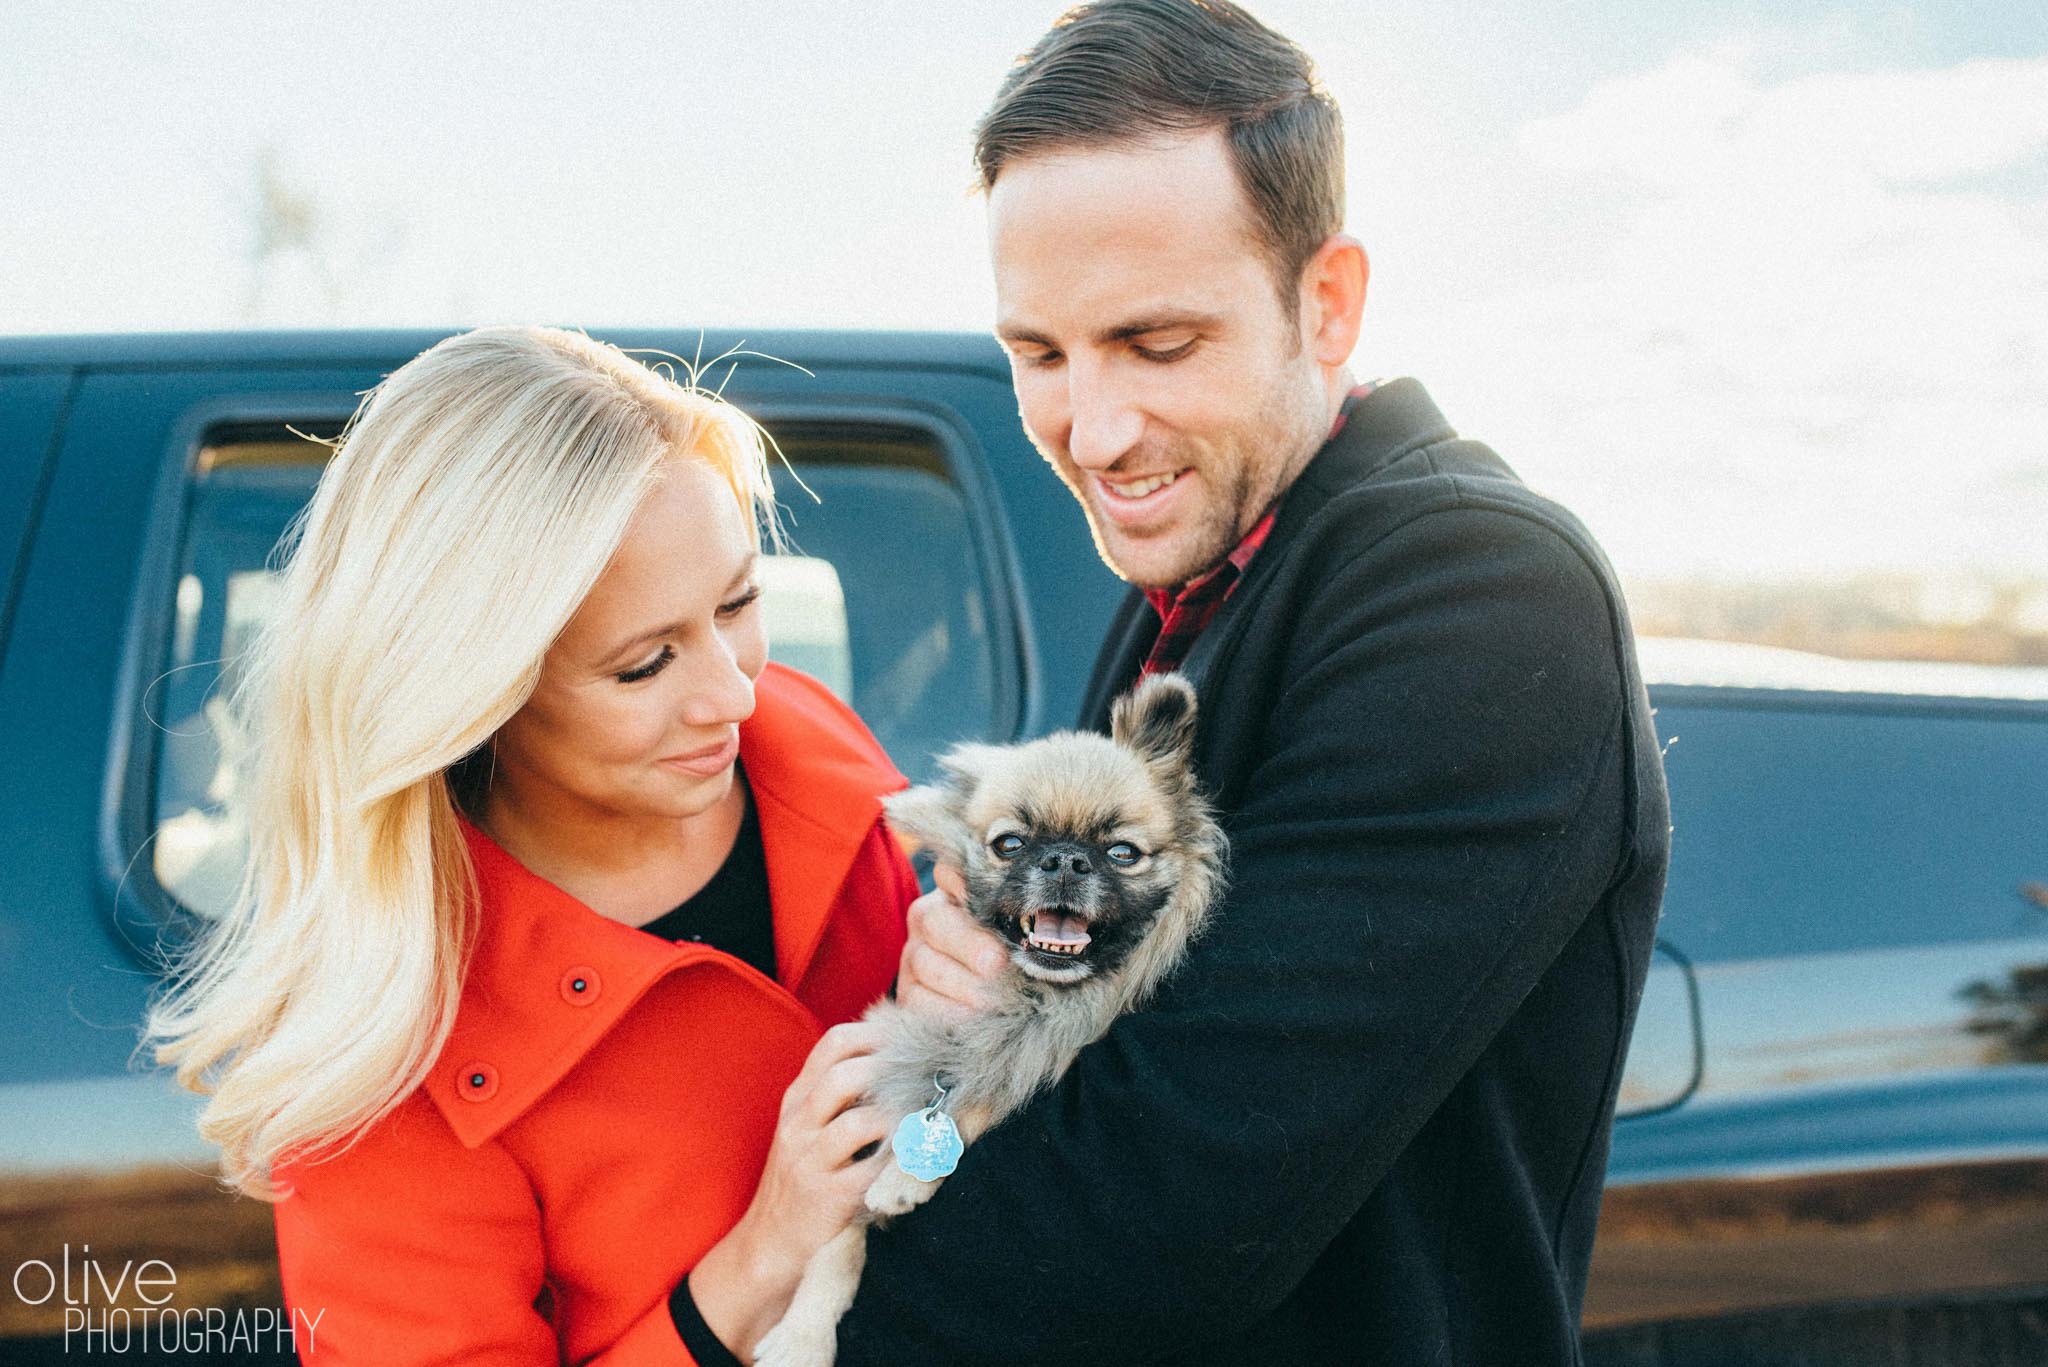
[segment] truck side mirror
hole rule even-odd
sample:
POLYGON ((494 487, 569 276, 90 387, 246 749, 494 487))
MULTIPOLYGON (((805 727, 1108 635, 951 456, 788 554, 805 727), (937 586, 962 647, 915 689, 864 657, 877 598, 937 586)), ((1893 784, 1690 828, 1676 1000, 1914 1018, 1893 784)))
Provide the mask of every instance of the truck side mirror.
POLYGON ((1689 1097, 1699 1085, 1705 1062, 1698 989, 1690 962, 1670 944, 1657 940, 1636 1019, 1617 1102, 1616 1119, 1639 1117, 1673 1109, 1689 1097))

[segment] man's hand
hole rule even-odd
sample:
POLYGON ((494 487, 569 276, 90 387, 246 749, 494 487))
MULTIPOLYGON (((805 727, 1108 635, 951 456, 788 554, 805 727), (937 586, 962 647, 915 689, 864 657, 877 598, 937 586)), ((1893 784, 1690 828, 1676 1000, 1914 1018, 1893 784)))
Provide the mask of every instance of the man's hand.
POLYGON ((995 1002, 994 987, 1007 970, 1009 952, 1001 938, 972 919, 964 909, 965 884, 957 869, 942 863, 933 870, 937 889, 916 899, 906 911, 908 936, 900 962, 896 991, 898 1002, 924 1013, 959 1018, 989 1009, 995 1002))

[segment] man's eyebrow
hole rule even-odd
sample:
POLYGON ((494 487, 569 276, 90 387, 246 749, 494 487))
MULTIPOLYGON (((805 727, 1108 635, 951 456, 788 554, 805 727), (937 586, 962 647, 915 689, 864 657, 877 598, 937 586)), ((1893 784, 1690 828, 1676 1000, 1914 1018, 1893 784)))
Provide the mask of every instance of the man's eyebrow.
MULTIPOLYGON (((1174 328, 1212 329, 1222 322, 1221 315, 1193 310, 1177 310, 1140 316, 1136 319, 1115 325, 1097 334, 1097 340, 1106 343, 1120 342, 1174 328)), ((1058 349, 1051 340, 1030 327, 1000 322, 995 329, 996 336, 1003 341, 1042 346, 1051 349, 1058 349)))
MULTIPOLYGON (((619 643, 601 658, 608 663, 632 649, 645 643, 680 631, 685 624, 680 621, 665 623, 619 643)), ((725 587, 725 591, 728 595, 753 574, 759 563, 760 557, 758 550, 751 549, 725 587)))
POLYGON ((1221 322, 1219 315, 1191 310, 1177 310, 1143 316, 1135 320, 1114 326, 1100 334, 1100 340, 1107 342, 1126 341, 1152 333, 1178 328, 1211 329, 1221 322))
POLYGON ((1007 323, 998 323, 994 330, 997 337, 1003 341, 1043 346, 1049 348, 1053 345, 1048 338, 1028 327, 1007 323))

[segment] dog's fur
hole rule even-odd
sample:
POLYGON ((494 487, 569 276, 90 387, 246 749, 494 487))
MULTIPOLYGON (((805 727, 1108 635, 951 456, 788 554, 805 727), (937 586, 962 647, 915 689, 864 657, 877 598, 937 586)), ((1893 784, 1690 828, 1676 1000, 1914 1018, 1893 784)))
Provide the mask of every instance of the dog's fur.
MULTIPOLYGON (((885 1000, 870 1007, 863 1018, 883 1025, 882 1075, 868 1097, 893 1120, 933 1104, 935 1075, 948 1088, 944 1105, 967 1145, 1064 1073, 1082 1047, 1102 1036, 1117 1015, 1139 1004, 1175 966, 1202 927, 1223 884, 1226 842, 1190 770, 1197 705, 1192 687, 1176 674, 1146 679, 1113 710, 1112 737, 1070 732, 1015 746, 961 745, 940 759, 942 781, 886 798, 887 817, 898 832, 963 870, 970 914, 1011 943, 1011 964, 994 1009, 957 1023, 937 1021, 885 1000), (1052 949, 1036 947, 1026 927, 1053 909, 1052 949), (1082 953, 1071 953, 1076 916, 1087 937, 1082 953)), ((866 1193, 867 1214, 812 1257, 786 1316, 757 1346, 756 1367, 830 1367, 836 1352, 836 1325, 856 1291, 865 1259, 866 1226, 913 1209, 940 1185, 911 1177, 891 1162, 866 1193)))

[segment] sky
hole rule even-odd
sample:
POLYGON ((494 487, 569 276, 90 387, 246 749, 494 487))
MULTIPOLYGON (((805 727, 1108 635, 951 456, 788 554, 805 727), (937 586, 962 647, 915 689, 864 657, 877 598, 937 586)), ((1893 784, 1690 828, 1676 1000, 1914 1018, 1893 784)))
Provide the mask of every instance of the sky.
MULTIPOLYGON (((1625 576, 1811 580, 1865 573, 2048 578, 2048 10, 2038 0, 1844 5, 1706 0, 1683 4, 1274 0, 1251 8, 1308 50, 1346 114, 1349 221, 1374 264, 1358 373, 1422 378, 1455 423, 1586 519, 1625 576)), ((968 132, 1005 68, 1062 9, 1030 0, 937 3, 286 5, 0 3, 0 332, 541 322, 606 325, 987 329, 993 308, 968 132), (261 254, 257 206, 266 183, 296 210, 298 232, 261 254)))

